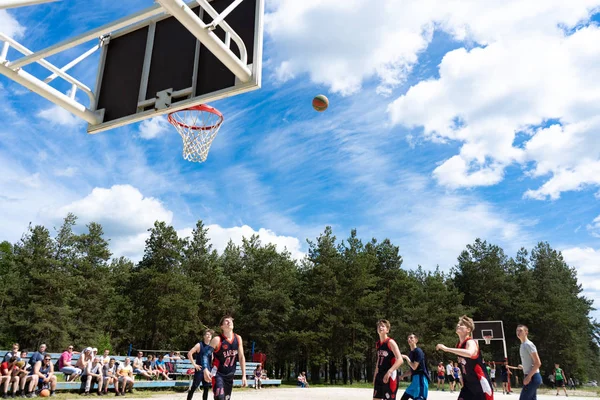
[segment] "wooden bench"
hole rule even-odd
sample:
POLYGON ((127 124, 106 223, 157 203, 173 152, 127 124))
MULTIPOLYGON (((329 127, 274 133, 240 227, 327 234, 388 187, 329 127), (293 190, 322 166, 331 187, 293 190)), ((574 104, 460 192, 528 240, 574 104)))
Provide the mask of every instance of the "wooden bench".
MULTIPOLYGON (((188 359, 182 359, 175 362, 175 372, 170 374, 176 378, 170 381, 166 380, 153 380, 139 379, 140 375, 135 375, 135 381, 134 388, 142 388, 146 389, 157 388, 190 388, 194 374, 188 375, 187 372, 193 367, 188 359)), ((57 390, 80 390, 82 384, 79 379, 73 382, 65 382, 65 376, 62 372, 54 371, 58 379, 57 386, 57 390)), ((253 375, 255 368, 260 364, 256 362, 246 362, 246 372, 247 382, 249 387, 254 387, 254 379, 253 375)), ((277 386, 281 385, 281 379, 262 379, 261 384, 265 386, 277 386)), ((241 369, 238 362, 236 370, 235 376, 240 378, 234 379, 234 386, 241 387, 242 383, 241 376, 241 369)), ((51 356, 54 365, 62 353, 45 353, 51 356)), ((123 362, 127 356, 122 356, 108 355, 119 363, 123 362)), ((73 365, 79 358, 80 354, 74 354, 72 358, 73 365)), ((0 357, 5 354, 10 350, 0 350, 0 357)), ((128 357, 133 361, 134 357, 128 357)))

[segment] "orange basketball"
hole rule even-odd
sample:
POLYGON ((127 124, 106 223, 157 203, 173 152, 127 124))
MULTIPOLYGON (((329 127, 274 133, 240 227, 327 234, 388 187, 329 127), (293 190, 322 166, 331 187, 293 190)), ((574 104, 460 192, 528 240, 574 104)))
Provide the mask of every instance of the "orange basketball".
POLYGON ((312 105, 315 110, 319 112, 323 112, 324 111, 328 108, 329 102, 328 98, 324 95, 320 94, 320 95, 315 96, 312 101, 312 105))
POLYGON ((50 395, 50 391, 48 389, 44 389, 40 391, 39 396, 42 397, 49 397, 50 395))

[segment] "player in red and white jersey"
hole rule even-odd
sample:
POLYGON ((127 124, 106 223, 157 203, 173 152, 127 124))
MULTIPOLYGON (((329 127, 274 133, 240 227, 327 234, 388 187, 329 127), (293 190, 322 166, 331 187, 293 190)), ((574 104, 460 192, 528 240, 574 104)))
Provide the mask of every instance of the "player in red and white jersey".
POLYGON ((390 322, 382 319, 377 322, 377 329, 379 336, 379 340, 376 345, 377 355, 377 361, 373 383, 374 387, 373 399, 382 399, 391 400, 395 399, 398 388, 398 377, 397 370, 403 363, 403 359, 396 342, 392 339, 388 337, 390 330, 390 322))

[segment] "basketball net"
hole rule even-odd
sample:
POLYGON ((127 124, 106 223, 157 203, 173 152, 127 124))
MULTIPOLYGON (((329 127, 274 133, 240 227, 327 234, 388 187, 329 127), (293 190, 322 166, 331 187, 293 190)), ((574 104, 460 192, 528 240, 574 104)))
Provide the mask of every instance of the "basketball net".
POLYGON ((493 336, 483 336, 483 338, 485 342, 486 345, 489 345, 490 344, 492 339, 493 339, 493 336))
POLYGON ((202 162, 206 161, 210 147, 220 128, 224 120, 223 115, 216 109, 207 105, 198 105, 186 109, 173 112, 168 115, 168 120, 177 130, 183 140, 183 158, 188 161, 195 162, 202 162))

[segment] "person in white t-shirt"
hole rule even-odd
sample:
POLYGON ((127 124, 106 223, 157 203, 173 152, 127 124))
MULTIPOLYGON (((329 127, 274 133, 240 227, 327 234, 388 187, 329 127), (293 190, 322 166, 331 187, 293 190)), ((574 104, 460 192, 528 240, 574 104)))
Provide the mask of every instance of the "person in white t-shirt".
POLYGON ((520 400, 536 400, 537 390, 542 382, 542 378, 539 372, 539 368, 541 367, 541 361, 536 347, 528 338, 528 328, 524 325, 518 325, 516 331, 517 336, 521 342, 520 351, 520 356, 523 363, 518 368, 523 370, 524 377, 523 384, 524 385, 520 395, 520 400))
POLYGON ((85 372, 86 379, 85 392, 82 394, 85 396, 89 395, 90 389, 93 388, 94 383, 97 383, 98 387, 98 395, 102 395, 103 379, 103 374, 102 365, 100 357, 95 357, 92 362, 89 362, 86 367, 86 374, 85 372))

